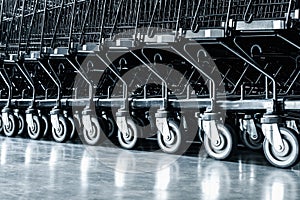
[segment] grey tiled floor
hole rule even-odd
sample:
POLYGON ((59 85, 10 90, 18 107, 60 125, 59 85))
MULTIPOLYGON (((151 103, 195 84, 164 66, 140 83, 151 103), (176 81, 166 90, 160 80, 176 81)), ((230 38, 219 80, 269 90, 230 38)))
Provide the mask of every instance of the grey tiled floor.
POLYGON ((261 153, 255 153, 242 149, 237 154, 232 160, 226 162, 216 161, 207 157, 203 149, 194 150, 183 156, 168 155, 159 152, 143 151, 125 151, 117 148, 101 147, 88 147, 78 144, 58 144, 46 141, 33 141, 19 138, 15 139, 0 137, 0 199, 80 199, 126 199, 135 200, 146 199, 169 200, 178 199, 207 199, 211 200, 220 199, 262 199, 271 200, 300 199, 300 167, 298 166, 291 170, 284 170, 275 168, 268 165, 261 153))

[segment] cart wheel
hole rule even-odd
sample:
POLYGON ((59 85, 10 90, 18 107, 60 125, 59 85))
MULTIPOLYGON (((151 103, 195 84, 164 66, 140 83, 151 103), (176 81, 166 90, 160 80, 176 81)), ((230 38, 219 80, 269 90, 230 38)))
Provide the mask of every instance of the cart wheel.
POLYGON ((119 143, 122 148, 130 150, 130 149, 134 149, 136 146, 137 148, 138 140, 139 133, 137 125, 135 124, 133 120, 129 119, 127 121, 128 128, 128 132, 125 136, 119 129, 118 134, 118 139, 119 143))
POLYGON ((74 120, 75 130, 76 136, 81 136, 82 134, 82 125, 79 118, 74 117, 73 120, 74 120))
POLYGON ((42 138, 44 133, 43 131, 42 124, 42 119, 39 117, 35 115, 33 117, 33 127, 31 127, 28 125, 27 124, 27 129, 29 137, 34 140, 38 140, 42 138))
POLYGON ((112 144, 119 146, 120 142, 119 144, 118 138, 117 135, 118 137, 118 127, 114 119, 112 118, 114 117, 107 117, 107 119, 103 119, 104 121, 104 125, 106 128, 106 136, 112 144))
POLYGON ((283 152, 277 152, 269 142, 266 138, 264 142, 263 147, 264 153, 268 161, 273 165, 280 168, 289 168, 293 166, 298 163, 299 159, 299 138, 297 134, 292 130, 285 128, 280 127, 280 131, 284 146, 284 148, 283 152))
POLYGON ((66 118, 68 119, 68 124, 70 132, 70 140, 74 140, 76 137, 77 136, 75 123, 74 119, 71 117, 66 118))
POLYGON ((99 122, 97 118, 96 117, 92 117, 91 119, 92 127, 92 132, 89 132, 84 126, 83 129, 83 143, 88 145, 95 146, 96 146, 102 143, 104 138, 103 138, 102 134, 102 130, 99 122))
POLYGON ((26 125, 24 117, 22 114, 19 114, 18 118, 19 126, 18 135, 24 135, 24 132, 26 128, 26 125))
POLYGON ((61 116, 59 118, 59 127, 60 128, 56 129, 52 126, 52 136, 55 141, 59 143, 63 143, 67 141, 70 137, 70 133, 68 131, 67 123, 66 118, 65 118, 61 116))
POLYGON ((106 121, 107 125, 107 137, 109 138, 116 137, 118 132, 118 127, 116 123, 112 117, 107 117, 106 121))
POLYGON ((3 126, 2 115, 0 113, 0 134, 2 134, 3 130, 3 126))
POLYGON ((264 136, 262 131, 261 128, 257 127, 257 131, 258 137, 255 139, 251 138, 250 134, 246 132, 243 132, 242 137, 242 141, 246 147, 247 147, 252 150, 258 150, 262 149, 264 140, 264 136))
POLYGON ((235 151, 237 146, 237 140, 234 133, 233 134, 233 129, 232 129, 226 125, 221 124, 217 124, 217 126, 219 133, 220 140, 218 144, 212 144, 211 140, 208 138, 207 134, 204 134, 204 146, 206 150, 206 151, 210 157, 220 160, 225 160, 230 158, 235 151))
POLYGON ((4 125, 3 127, 4 131, 4 134, 8 137, 15 137, 18 133, 17 122, 17 118, 12 114, 8 114, 8 121, 9 121, 8 125, 4 125))
POLYGON ((46 117, 48 116, 42 115, 42 119, 43 125, 45 128, 44 132, 43 137, 46 138, 49 136, 49 132, 50 128, 49 123, 49 119, 46 117))
POLYGON ((157 135, 158 143, 159 146, 163 152, 173 154, 183 153, 186 151, 187 147, 186 141, 184 138, 184 136, 178 125, 173 121, 169 121, 168 124, 169 124, 170 134, 168 138, 163 137, 163 135, 159 130, 157 135))

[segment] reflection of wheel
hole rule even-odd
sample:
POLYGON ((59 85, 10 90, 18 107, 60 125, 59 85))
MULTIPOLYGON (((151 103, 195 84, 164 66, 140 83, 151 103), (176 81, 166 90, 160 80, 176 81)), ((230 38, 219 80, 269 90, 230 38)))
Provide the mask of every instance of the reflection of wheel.
POLYGON ((169 137, 164 137, 162 133, 159 130, 157 135, 158 143, 159 146, 163 152, 172 154, 179 153, 184 153, 184 150, 185 152, 187 146, 185 141, 184 136, 178 125, 173 121, 169 121, 168 123, 170 132, 168 136, 169 137))
POLYGON ((67 122, 65 118, 61 116, 59 118, 59 127, 60 128, 56 129, 52 126, 52 136, 55 141, 59 143, 63 143, 67 141, 70 137, 70 133, 68 131, 67 122))
POLYGON ((206 151, 210 157, 220 160, 223 160, 227 159, 233 154, 235 150, 237 145, 237 141, 233 132, 229 131, 233 129, 230 128, 225 125, 221 124, 217 124, 220 139, 217 144, 212 144, 211 140, 208 138, 207 134, 204 134, 204 144, 206 151))
POLYGON ((126 134, 122 133, 119 129, 118 134, 118 140, 121 147, 125 149, 133 149, 137 146, 138 142, 138 137, 139 132, 137 126, 134 122, 133 120, 129 119, 127 120, 128 132, 126 134))
POLYGON ((18 135, 23 135, 25 130, 26 123, 25 122, 24 116, 21 114, 18 115, 18 120, 19 126, 18 135))
POLYGON ((29 137, 34 140, 37 140, 42 138, 44 133, 43 131, 44 131, 42 127, 42 122, 41 118, 35 115, 33 115, 33 125, 32 127, 28 125, 27 124, 27 129, 29 137))
POLYGON ((18 130, 17 119, 14 115, 9 113, 8 116, 8 124, 3 126, 4 132, 4 134, 8 137, 13 137, 17 135, 18 134, 18 130))
POLYGON ((97 118, 95 117, 91 117, 91 123, 92 125, 91 132, 84 127, 83 128, 83 143, 89 145, 94 146, 98 145, 102 143, 104 138, 103 138, 101 129, 100 124, 97 118))
POLYGON ((281 135, 283 141, 284 147, 283 151, 281 152, 276 151, 274 147, 273 147, 266 138, 264 142, 263 145, 264 152, 267 159, 271 164, 277 167, 284 168, 288 168, 294 166, 299 160, 299 138, 297 134, 293 131, 289 129, 280 127, 280 131, 281 135))
POLYGON ((242 133, 242 138, 241 138, 243 143, 244 143, 245 146, 252 150, 258 150, 262 149, 263 145, 264 137, 262 130, 260 129, 262 128, 256 127, 257 128, 257 132, 258 136, 256 139, 252 138, 249 133, 245 132, 242 133))

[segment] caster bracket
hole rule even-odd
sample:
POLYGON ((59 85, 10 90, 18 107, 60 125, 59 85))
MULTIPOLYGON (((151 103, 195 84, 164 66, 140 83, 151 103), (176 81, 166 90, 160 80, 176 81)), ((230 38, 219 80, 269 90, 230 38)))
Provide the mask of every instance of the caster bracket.
POLYGON ((52 114, 51 117, 51 123, 54 128, 54 129, 58 130, 59 128, 59 114, 52 114))
POLYGON ((34 127, 33 117, 33 113, 27 113, 26 116, 26 121, 29 127, 34 127))
POLYGON ((202 126, 204 131, 207 136, 211 141, 214 144, 218 144, 220 143, 220 139, 219 132, 217 126, 217 121, 219 118, 217 114, 213 113, 207 113, 202 116, 202 126))
POLYGON ((262 126, 262 130, 267 140, 273 145, 277 152, 281 152, 284 151, 284 146, 281 135, 278 124, 263 124, 262 126))
POLYGON ((269 116, 262 118, 261 123, 262 121, 262 129, 263 133, 268 141, 269 141, 271 145, 273 145, 276 151, 279 152, 283 152, 284 150, 284 146, 283 142, 279 128, 279 125, 278 125, 281 121, 281 119, 276 116, 269 116))
POLYGON ((242 124, 241 129, 242 131, 246 131, 246 134, 249 134, 252 139, 255 140, 258 138, 258 134, 257 129, 255 125, 254 119, 249 118, 251 119, 245 118, 247 119, 243 119, 241 123, 242 124))
POLYGON ((168 122, 169 112, 164 110, 160 110, 155 114, 156 120, 156 125, 158 129, 162 134, 164 138, 166 138, 170 137, 170 131, 168 122))
POLYGON ((93 131, 92 126, 92 122, 90 121, 92 121, 91 117, 92 119, 91 115, 87 114, 83 114, 82 117, 82 122, 85 129, 90 133, 94 132, 93 131))
POLYGON ((26 121, 29 127, 34 128, 34 124, 33 115, 36 114, 36 110, 31 108, 28 108, 25 113, 26 113, 26 121))
POLYGON ((6 112, 2 113, 2 118, 4 126, 8 126, 9 124, 8 114, 9 113, 6 112))
POLYGON ((121 132, 125 137, 123 138, 126 138, 126 135, 129 134, 127 119, 128 115, 129 117, 129 112, 125 110, 119 110, 116 114, 116 120, 117 118, 116 122, 118 127, 121 132))

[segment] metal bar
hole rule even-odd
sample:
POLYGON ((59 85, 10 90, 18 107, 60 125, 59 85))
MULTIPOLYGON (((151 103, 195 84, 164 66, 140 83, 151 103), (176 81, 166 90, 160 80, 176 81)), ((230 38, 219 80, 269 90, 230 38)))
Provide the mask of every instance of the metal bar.
POLYGON ((261 73, 263 74, 271 80, 273 84, 273 100, 276 101, 277 101, 277 92, 276 88, 277 88, 276 84, 276 80, 271 76, 262 70, 256 62, 237 44, 235 37, 234 42, 237 47, 243 54, 247 56, 249 60, 248 60, 239 54, 239 53, 232 49, 228 46, 222 42, 220 42, 221 45, 243 60, 251 66, 253 67, 261 73), (251 62, 249 61, 250 59, 251 61, 251 62))
POLYGON ((232 5, 233 1, 231 0, 229 0, 229 4, 226 18, 225 29, 225 35, 229 34, 228 33, 229 27, 230 16, 232 9, 232 5))
POLYGON ((20 56, 21 44, 22 35, 23 25, 24 16, 25 6, 25 1, 27 0, 23 0, 22 6, 21 21, 20 19, 19 30, 18 45, 18 56, 20 56))
POLYGON ((54 44, 58 29, 58 27, 60 24, 62 15, 62 11, 64 6, 64 1, 66 0, 62 0, 61 2, 59 14, 58 14, 56 23, 55 25, 53 37, 51 41, 51 46, 49 47, 54 48, 54 44))
POLYGON ((286 28, 288 28, 288 24, 289 26, 291 12, 293 0, 290 0, 289 3, 288 11, 286 15, 286 21, 285 22, 286 28))
POLYGON ((112 39, 114 31, 115 31, 117 24, 117 22, 120 16, 120 11, 123 4, 124 0, 121 0, 119 3, 119 4, 116 15, 114 16, 116 17, 110 33, 110 39, 112 39))
POLYGON ((87 18, 89 17, 89 12, 91 7, 92 1, 93 0, 89 0, 88 8, 86 9, 85 13, 85 17, 83 21, 81 30, 80 43, 81 41, 83 46, 83 39, 85 31, 84 28, 85 30, 87 18))
POLYGON ((104 1, 102 5, 102 10, 99 11, 102 11, 102 16, 100 12, 99 15, 101 15, 100 29, 99 34, 99 45, 98 49, 100 52, 101 48, 102 40, 104 28, 104 22, 106 14, 106 6, 107 0, 104 0, 104 1))
MULTIPOLYGON (((162 85, 162 97, 164 100, 163 104, 163 108, 167 109, 168 95, 168 87, 167 82, 153 69, 155 68, 150 67, 149 64, 148 64, 145 62, 137 55, 132 51, 130 49, 130 53, 135 57, 152 72, 156 76, 161 80, 163 84, 162 85)), ((144 49, 142 49, 142 53, 145 59, 147 59, 148 63, 151 63, 147 57, 144 52, 144 49)))
POLYGON ((54 76, 52 76, 52 75, 41 61, 39 59, 38 62, 39 64, 47 74, 52 80, 57 87, 57 95, 58 95, 56 100, 59 108, 61 103, 60 101, 61 99, 61 83, 59 79, 53 69, 50 63, 50 62, 49 58, 48 61, 49 67, 54 76))
POLYGON ((141 15, 140 17, 141 13, 141 1, 143 0, 138 0, 138 7, 136 17, 135 32, 135 42, 138 38, 137 39, 138 32, 138 28, 140 19, 141 15))
POLYGON ((34 106, 36 97, 36 91, 33 81, 30 76, 28 71, 27 70, 25 66, 25 63, 24 62, 22 63, 23 67, 21 67, 21 65, 17 62, 15 62, 15 64, 21 72, 29 84, 32 88, 32 102, 31 106, 34 106))
POLYGON ((12 97, 12 93, 13 87, 8 75, 4 68, 0 68, 0 75, 2 79, 5 83, 8 88, 8 101, 6 106, 9 107, 11 104, 12 97))
POLYGON ((77 0, 74 0, 73 5, 72 12, 71 21, 69 33, 69 37, 68 48, 69 53, 71 53, 72 49, 72 43, 73 29, 75 21, 75 14, 76 10, 77 0))
POLYGON ((71 65, 75 70, 86 82, 87 84, 88 82, 89 88, 89 101, 92 102, 93 100, 93 86, 90 80, 88 80, 88 78, 84 75, 82 71, 78 69, 74 63, 68 58, 65 59, 71 64, 71 65))
POLYGON ((158 4, 160 1, 161 0, 156 0, 156 1, 153 11, 150 22, 149 24, 147 33, 148 37, 151 37, 153 33, 153 32, 150 33, 152 25, 153 25, 154 20, 156 11, 158 4))
POLYGON ((196 11, 194 15, 193 20, 191 24, 191 28, 190 26, 191 31, 195 33, 196 31, 197 33, 197 31, 199 27, 200 26, 196 23, 197 19, 197 16, 199 12, 202 1, 203 0, 199 0, 198 3, 196 11))
POLYGON ((37 9, 38 3, 39 0, 36 0, 35 2, 32 18, 30 24, 29 31, 27 36, 27 40, 25 50, 26 53, 28 51, 28 47, 30 43, 31 35, 34 22, 35 17, 37 13, 37 9))
POLYGON ((4 7, 3 9, 4 5, 4 0, 1 0, 0 11, 0 31, 2 34, 3 30, 2 31, 3 26, 2 28, 3 13, 4 7))
POLYGON ((17 5, 19 1, 20 0, 16 0, 14 6, 13 16, 11 21, 10 24, 9 29, 6 36, 6 53, 8 53, 7 51, 9 44, 10 36, 14 20, 16 16, 17 5))
POLYGON ((182 0, 179 1, 179 6, 177 16, 177 20, 176 25, 175 32, 174 43, 179 34, 178 31, 179 33, 179 28, 180 18, 182 6, 182 0))
MULTIPOLYGON (((123 96, 124 102, 123 109, 126 109, 127 107, 128 96, 127 92, 128 94, 127 84, 118 73, 114 70, 112 68, 100 55, 96 54, 96 58, 97 56, 99 60, 104 63, 109 70, 123 83, 123 96)), ((108 58, 108 54, 106 54, 106 57, 110 63, 112 63, 110 59, 108 58)))
POLYGON ((43 51, 44 39, 45 28, 47 17, 47 0, 45 0, 44 2, 45 6, 44 4, 44 10, 42 24, 41 40, 40 52, 42 55, 43 51))

